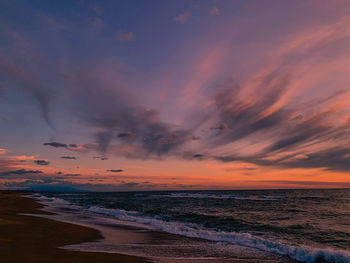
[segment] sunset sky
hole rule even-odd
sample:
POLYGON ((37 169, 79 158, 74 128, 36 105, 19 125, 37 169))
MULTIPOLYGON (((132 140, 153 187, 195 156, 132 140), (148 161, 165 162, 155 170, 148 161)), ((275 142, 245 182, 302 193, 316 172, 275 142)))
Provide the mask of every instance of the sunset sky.
POLYGON ((51 189, 56 188, 106 191, 123 190, 307 188, 350 187, 350 1, 297 1, 201 0, 145 1, 20 1, 0 0, 0 189, 51 189))

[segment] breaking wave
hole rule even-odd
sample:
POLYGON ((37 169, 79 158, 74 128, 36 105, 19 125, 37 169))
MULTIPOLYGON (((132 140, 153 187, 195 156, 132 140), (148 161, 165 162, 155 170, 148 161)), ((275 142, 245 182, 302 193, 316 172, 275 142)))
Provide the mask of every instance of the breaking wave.
POLYGON ((248 233, 226 232, 216 231, 202 228, 198 225, 194 224, 168 221, 164 221, 161 217, 155 217, 145 216, 140 213, 132 211, 128 211, 117 209, 110 209, 94 206, 87 209, 92 212, 115 217, 122 220, 138 223, 152 228, 158 230, 189 237, 198 238, 214 241, 231 243, 259 249, 265 251, 288 256, 296 260, 309 263, 327 262, 336 263, 350 263, 350 252, 339 250, 314 248, 306 246, 295 246, 286 244, 282 242, 268 240, 248 233))

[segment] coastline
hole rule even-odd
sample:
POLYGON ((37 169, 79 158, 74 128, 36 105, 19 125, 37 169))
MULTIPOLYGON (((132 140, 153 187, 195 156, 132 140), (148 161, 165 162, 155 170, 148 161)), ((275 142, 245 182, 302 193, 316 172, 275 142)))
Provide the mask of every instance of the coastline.
POLYGON ((56 221, 42 217, 23 215, 26 214, 34 214, 44 216, 51 216, 54 214, 42 210, 44 206, 32 198, 22 197, 25 193, 5 191, 0 191, 0 249, 1 259, 5 262, 58 262, 62 263, 89 262, 102 262, 106 263, 111 262, 143 263, 150 262, 143 258, 128 255, 91 252, 76 251, 58 248, 68 245, 94 241, 103 238, 97 230, 83 226, 56 221))
POLYGON ((285 263, 296 262, 288 257, 274 254, 249 247, 239 245, 219 243, 218 242, 178 235, 152 229, 144 225, 133 222, 119 220, 113 217, 103 216, 70 205, 61 199, 54 198, 54 202, 48 198, 41 196, 27 196, 35 198, 44 206, 40 208, 48 214, 42 214, 30 215, 81 226, 98 231, 103 238, 63 246, 60 247, 71 251, 96 252, 112 254, 120 254, 134 256, 138 258, 145 258, 157 263, 179 263, 196 262, 221 263, 238 262, 253 263, 257 262, 268 263, 285 263))

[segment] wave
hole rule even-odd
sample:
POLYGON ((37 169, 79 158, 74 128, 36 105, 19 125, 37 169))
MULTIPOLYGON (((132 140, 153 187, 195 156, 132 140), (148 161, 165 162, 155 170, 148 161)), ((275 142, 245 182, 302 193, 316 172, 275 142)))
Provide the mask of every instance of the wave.
POLYGON ((49 203, 51 204, 49 205, 60 206, 67 206, 71 204, 67 201, 60 198, 52 197, 51 197, 44 196, 42 195, 35 194, 31 196, 37 199, 42 202, 49 203))
POLYGON ((194 238, 199 238, 214 241, 230 243, 259 249, 265 251, 288 256, 296 260, 309 263, 325 262, 338 263, 350 263, 350 252, 339 250, 314 248, 306 246, 295 246, 276 241, 269 240, 247 233, 225 232, 220 232, 202 228, 198 225, 189 223, 185 223, 165 221, 160 217, 153 217, 147 216, 135 211, 128 211, 116 209, 110 209, 94 206, 88 209, 89 211, 100 214, 111 216, 123 220, 140 224, 162 231, 194 238))
POLYGON ((38 194, 34 194, 30 196, 34 198, 35 198, 41 203, 50 207, 64 209, 75 210, 79 211, 79 210, 83 209, 83 207, 76 205, 74 205, 67 201, 63 199, 55 197, 49 197, 38 194))
POLYGON ((158 197, 177 198, 196 198, 203 199, 207 198, 214 199, 227 199, 246 200, 262 201, 267 200, 279 200, 287 198, 284 196, 243 196, 235 195, 215 194, 211 194, 191 193, 169 193, 171 194, 155 195, 154 196, 154 197, 158 197))

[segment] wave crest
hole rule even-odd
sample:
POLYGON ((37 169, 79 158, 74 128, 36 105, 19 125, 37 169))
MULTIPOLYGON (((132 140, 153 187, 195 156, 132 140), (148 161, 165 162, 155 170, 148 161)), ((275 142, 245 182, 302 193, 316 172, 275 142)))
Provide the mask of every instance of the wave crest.
POLYGON ((164 231, 169 233, 181 235, 189 237, 198 238, 214 241, 231 243, 259 249, 265 251, 288 256, 296 260, 309 263, 329 262, 334 263, 350 263, 350 252, 339 250, 314 248, 305 246, 296 246, 285 244, 282 242, 273 241, 258 237, 248 233, 226 232, 219 232, 202 228, 195 224, 175 222, 165 221, 160 217, 155 217, 145 216, 140 213, 133 211, 128 211, 116 209, 110 209, 94 206, 89 208, 89 211, 96 213, 115 217, 119 219, 133 222, 145 225, 154 229, 164 231))

